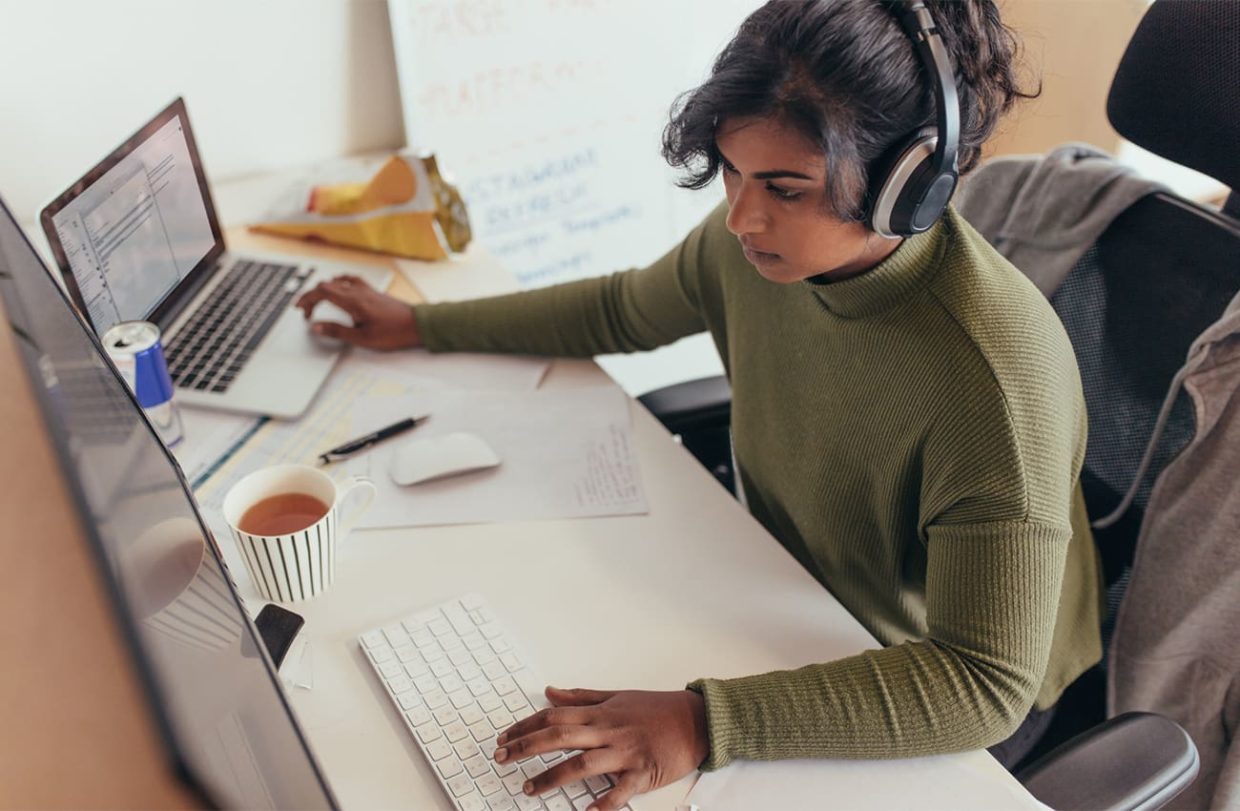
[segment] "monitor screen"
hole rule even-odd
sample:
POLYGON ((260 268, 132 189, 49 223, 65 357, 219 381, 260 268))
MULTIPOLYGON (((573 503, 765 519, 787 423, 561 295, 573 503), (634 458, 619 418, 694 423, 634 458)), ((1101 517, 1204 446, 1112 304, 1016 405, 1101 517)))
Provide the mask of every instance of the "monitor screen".
POLYGON ((274 670, 180 472, 92 334, 73 309, 6 208, 0 200, 0 297, 7 326, 13 333, 86 534, 95 545, 102 575, 112 588, 121 626, 125 628, 169 747, 170 765, 220 808, 332 808, 335 802, 294 718, 274 670))
POLYGON ((159 307, 205 260, 219 242, 218 227, 214 225, 214 213, 183 103, 178 100, 159 114, 46 208, 42 220, 58 262, 67 272, 68 288, 98 335, 120 321, 150 319, 159 307))

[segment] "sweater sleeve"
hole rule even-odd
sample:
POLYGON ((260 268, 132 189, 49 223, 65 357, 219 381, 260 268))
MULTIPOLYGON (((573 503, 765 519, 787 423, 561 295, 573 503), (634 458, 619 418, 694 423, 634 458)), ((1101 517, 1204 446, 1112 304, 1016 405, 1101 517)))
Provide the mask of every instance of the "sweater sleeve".
POLYGON ((711 752, 702 769, 717 769, 736 759, 765 760, 814 757, 853 758, 901 758, 975 749, 1002 741, 1018 726, 1030 707, 1046 668, 1070 532, 1070 527, 1021 521, 931 527, 927 563, 928 638, 800 669, 726 680, 704 679, 688 685, 705 697, 711 752))
POLYGON ((430 351, 481 351, 579 357, 653 349, 706 329, 701 304, 700 279, 714 246, 722 236, 722 217, 718 210, 697 227, 682 242, 650 266, 531 291, 462 302, 414 305, 414 310, 422 340, 430 351))

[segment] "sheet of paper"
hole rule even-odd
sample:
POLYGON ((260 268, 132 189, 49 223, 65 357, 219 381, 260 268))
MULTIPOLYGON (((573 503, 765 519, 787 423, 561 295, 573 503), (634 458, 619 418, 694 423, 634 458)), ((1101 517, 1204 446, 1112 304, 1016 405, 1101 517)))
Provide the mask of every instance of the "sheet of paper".
POLYGON ((883 810, 909 806, 909 787, 915 784, 918 808, 951 808, 955 811, 1017 809, 1024 811, 1051 811, 1033 797, 992 758, 979 751, 952 755, 893 761, 805 760, 766 762, 738 761, 716 772, 703 774, 684 802, 698 806, 701 811, 744 811, 768 807, 770 797, 780 797, 780 811, 817 811, 824 808, 870 809, 883 810))
MULTIPOLYGON (((319 453, 408 416, 432 413, 428 398, 435 393, 468 401, 518 396, 537 386, 549 364, 543 359, 485 355, 432 356, 424 352, 399 353, 354 353, 341 363, 308 412, 296 421, 266 421, 226 459, 215 462, 209 478, 196 487, 195 494, 216 536, 229 537, 220 512, 226 490, 247 473, 267 465, 289 462, 316 464, 319 453)), ((338 464, 327 470, 333 475, 349 475, 345 466, 338 464)), ((385 472, 381 481, 391 484, 385 472)), ((447 422, 446 411, 439 422, 447 422)))
POLYGON ((353 430, 360 435, 404 416, 429 413, 430 419, 409 433, 377 446, 337 465, 346 474, 367 476, 375 483, 379 494, 359 525, 365 527, 416 526, 641 514, 648 511, 630 435, 629 399, 617 387, 610 386, 548 391, 502 392, 421 391, 411 396, 375 396, 354 402, 353 430), (500 466, 409 486, 396 485, 389 473, 394 455, 404 443, 460 431, 472 433, 482 438, 502 460, 500 466))

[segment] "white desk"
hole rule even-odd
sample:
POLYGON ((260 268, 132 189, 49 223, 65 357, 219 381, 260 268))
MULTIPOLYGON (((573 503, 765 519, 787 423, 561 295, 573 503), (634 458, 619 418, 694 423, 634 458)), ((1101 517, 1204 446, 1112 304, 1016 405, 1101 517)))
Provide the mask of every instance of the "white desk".
MULTIPOLYGON (((340 549, 336 584, 328 593, 294 608, 306 618, 305 633, 313 649, 313 690, 291 690, 294 709, 343 808, 452 808, 362 655, 355 640, 361 632, 468 590, 482 592, 545 677, 564 687, 678 689, 697 676, 731 677, 834 659, 877 645, 865 630, 636 402, 632 402, 633 436, 650 511, 646 516, 356 532, 340 549)), ((994 796, 995 785, 1015 783, 988 754, 963 754, 976 781, 952 786, 960 796, 994 796)), ((606 384, 609 379, 590 361, 556 361, 543 386, 558 387, 606 384)), ((907 764, 890 763, 885 772, 904 794, 898 806, 923 807, 919 782, 907 764)), ((635 809, 670 809, 682 801, 693 780, 689 778, 633 801, 635 809)), ((233 544, 220 543, 245 598, 260 604, 233 544)), ((452 270, 466 291, 472 279, 466 267, 452 270)), ((768 808, 793 808, 785 798, 771 796, 768 808)), ((823 760, 824 774, 848 764, 823 760)))

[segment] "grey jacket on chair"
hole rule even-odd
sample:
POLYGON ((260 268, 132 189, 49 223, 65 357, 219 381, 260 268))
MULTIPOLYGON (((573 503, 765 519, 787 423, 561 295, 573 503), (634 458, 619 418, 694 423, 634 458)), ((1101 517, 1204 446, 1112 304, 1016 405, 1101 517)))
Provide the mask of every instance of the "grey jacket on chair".
POLYGON ((1162 413, 1166 414, 1181 385, 1190 394, 1195 408, 1196 431, 1189 445, 1166 466, 1155 482, 1140 531, 1132 577, 1120 610, 1110 650, 1108 714, 1136 710, 1153 711, 1174 719, 1194 738, 1202 761, 1198 779, 1169 805, 1173 808, 1240 808, 1240 743, 1233 740, 1240 723, 1240 296, 1234 298, 1221 318, 1193 343, 1187 362, 1173 382, 1162 413))
MULTIPOLYGON (((1172 382, 1142 465, 1117 511, 1094 524, 1107 525, 1130 504, 1181 387, 1189 393, 1196 415, 1192 441, 1160 472, 1145 508, 1132 574, 1109 650, 1108 714, 1138 710, 1158 713, 1178 722, 1192 737, 1202 758, 1198 779, 1170 805, 1176 808, 1240 808, 1240 744, 1231 745, 1240 721, 1240 299, 1237 295, 1220 319, 1194 340, 1186 362, 1172 382)), ((1050 298, 1077 262, 1121 212, 1146 195, 1163 190, 1089 145, 1067 144, 1043 156, 1004 157, 990 161, 965 181, 956 204, 963 216, 1050 298)))

